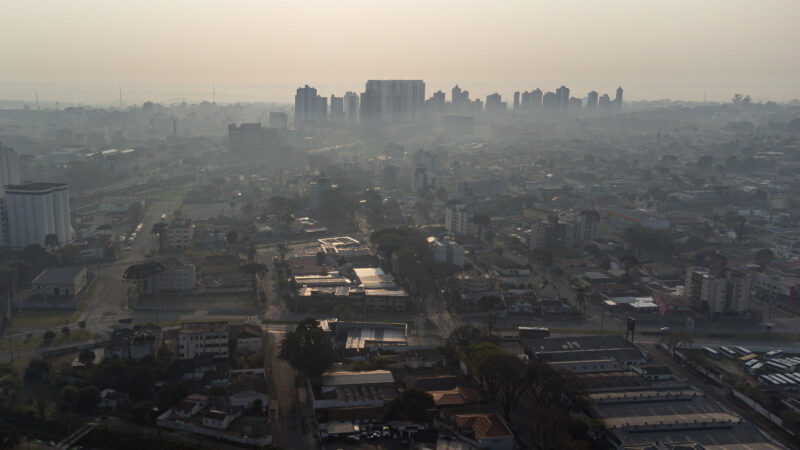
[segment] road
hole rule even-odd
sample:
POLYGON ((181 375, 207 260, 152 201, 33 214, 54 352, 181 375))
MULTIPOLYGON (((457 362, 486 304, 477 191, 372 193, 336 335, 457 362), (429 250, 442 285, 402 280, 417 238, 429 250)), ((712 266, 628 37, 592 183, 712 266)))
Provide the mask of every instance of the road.
POLYGON ((274 429, 274 437, 277 448, 308 449, 317 448, 316 441, 310 440, 303 430, 303 418, 314 414, 305 401, 305 387, 296 385, 296 377, 295 372, 288 363, 277 357, 286 331, 269 331, 272 344, 272 384, 275 388, 275 395, 274 399, 277 403, 277 416, 272 423, 282 424, 274 429), (311 441, 315 445, 310 445, 311 441))

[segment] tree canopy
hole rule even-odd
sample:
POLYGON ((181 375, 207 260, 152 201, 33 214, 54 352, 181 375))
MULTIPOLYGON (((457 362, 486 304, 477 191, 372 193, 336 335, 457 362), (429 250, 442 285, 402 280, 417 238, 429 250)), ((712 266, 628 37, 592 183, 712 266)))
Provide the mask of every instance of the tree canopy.
POLYGON ((293 368, 306 376, 313 377, 319 376, 332 365, 336 358, 331 339, 320 326, 319 321, 313 318, 307 318, 296 326, 295 330, 286 333, 280 349, 279 357, 289 363, 293 368))

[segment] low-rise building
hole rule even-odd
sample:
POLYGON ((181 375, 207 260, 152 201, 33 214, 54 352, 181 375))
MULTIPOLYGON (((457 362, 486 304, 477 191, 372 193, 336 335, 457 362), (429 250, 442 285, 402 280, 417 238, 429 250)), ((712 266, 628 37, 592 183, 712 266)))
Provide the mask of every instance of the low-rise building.
POLYGON ((209 356, 217 358, 226 358, 229 356, 228 323, 223 321, 221 322, 196 322, 182 323, 179 331, 178 350, 180 359, 192 359, 199 356, 209 356))
POLYGON ((121 326, 112 332, 108 343, 104 349, 104 357, 109 358, 115 357, 126 359, 140 360, 148 356, 156 356, 162 341, 162 332, 161 327, 148 324, 130 328, 121 326))
POLYGON ((192 221, 188 219, 182 219, 178 220, 176 219, 169 223, 167 230, 167 246, 170 247, 179 249, 191 247, 194 229, 194 225, 192 221))
POLYGON ((73 267, 50 267, 43 270, 32 282, 32 293, 34 297, 49 301, 72 302, 76 300, 88 283, 88 277, 86 268, 81 266, 73 267))
POLYGON ((480 449, 501 450, 514 450, 514 437, 509 428, 497 414, 468 414, 455 416, 455 420, 457 424, 459 432, 463 435, 474 440, 480 449))
POLYGON ((318 385, 309 386, 312 394, 312 403, 315 410, 334 408, 365 407, 363 406, 381 407, 398 396, 398 392, 392 372, 384 370, 358 372, 342 371, 323 372, 318 385))

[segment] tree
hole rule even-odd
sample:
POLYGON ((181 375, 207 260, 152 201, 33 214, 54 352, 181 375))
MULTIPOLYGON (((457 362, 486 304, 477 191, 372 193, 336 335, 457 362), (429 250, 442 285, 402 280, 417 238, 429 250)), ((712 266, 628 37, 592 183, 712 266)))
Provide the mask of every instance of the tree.
POLYGON ((78 324, 81 329, 85 329, 87 325, 86 321, 82 320, 83 321, 79 321, 78 324))
POLYGON ((47 248, 52 248, 60 246, 59 245, 58 235, 51 233, 45 236, 44 243, 44 247, 47 248))
POLYGON ((771 250, 767 248, 763 248, 755 252, 754 257, 755 261, 759 264, 759 271, 764 271, 768 265, 774 258, 774 254, 771 250))
POLYGON ((520 397, 528 387, 526 376, 531 375, 526 370, 526 364, 518 357, 508 353, 502 352, 489 356, 477 370, 485 373, 484 378, 490 381, 488 388, 492 390, 489 397, 497 402, 506 420, 510 417, 520 397))
POLYGON ((65 339, 69 337, 70 332, 70 328, 67 326, 63 326, 65 327, 62 327, 61 331, 65 338, 65 339))
POLYGON ((288 250, 288 248, 284 243, 280 243, 277 248, 279 253, 281 263, 285 263, 285 257, 288 250))
POLYGON ((575 300, 578 305, 582 311, 586 312, 586 291, 588 290, 587 286, 580 282, 576 282, 571 287, 575 294, 575 300))
POLYGON ((488 333, 491 334, 496 323, 497 318, 502 311, 505 305, 503 301, 499 297, 488 295, 481 297, 478 301, 478 306, 481 312, 486 313, 487 327, 488 333))
POLYGON ((335 360, 334 349, 330 337, 320 327, 319 321, 313 318, 307 318, 296 326, 295 330, 288 332, 285 336, 280 349, 279 358, 285 360, 296 370, 309 377, 319 376, 331 366, 335 360))
POLYGON ((226 241, 228 245, 233 245, 231 244, 237 243, 236 242, 238 238, 238 232, 235 230, 231 230, 226 233, 225 238, 226 241))
POLYGON ((50 367, 48 363, 41 359, 33 358, 29 363, 25 371, 24 376, 24 380, 28 382, 34 382, 41 381, 49 377, 50 371, 50 367))
POLYGON ((87 366, 91 365, 94 362, 95 358, 95 354, 92 350, 88 349, 83 349, 85 350, 81 351, 78 357, 79 362, 87 366))
POLYGON ((245 264, 240 267, 240 271, 251 276, 251 284, 252 290, 253 298, 256 303, 258 299, 257 292, 257 278, 263 278, 268 271, 266 265, 259 263, 254 262, 245 264))
POLYGON ((58 402, 58 406, 61 411, 68 412, 75 411, 77 407, 78 400, 80 395, 78 390, 75 386, 71 385, 67 385, 62 389, 60 393, 58 402))
POLYGON ((43 339, 45 342, 47 344, 51 343, 55 337, 55 333, 51 330, 47 330, 43 335, 43 339))
POLYGON ((466 359, 467 355, 467 349, 474 344, 480 342, 482 336, 482 332, 480 329, 470 325, 463 325, 451 331, 445 343, 445 347, 453 353, 457 358, 466 359))
POLYGON ((435 406, 435 402, 431 394, 416 388, 409 388, 400 393, 396 398, 387 404, 384 413, 386 421, 399 420, 408 420, 417 423, 428 423, 432 417, 432 411, 435 406))
POLYGON ((163 249, 164 242, 166 233, 168 229, 168 225, 162 222, 158 222, 153 224, 151 231, 151 233, 157 236, 158 240, 159 247, 159 251, 163 249))
POLYGON ((687 334, 674 331, 672 331, 665 334, 661 337, 661 343, 666 347, 668 351, 672 354, 681 349, 689 347, 693 341, 691 336, 687 334))
POLYGON ((162 263, 154 261, 149 261, 143 263, 131 265, 127 268, 123 274, 123 280, 136 283, 138 288, 139 301, 141 301, 144 295, 144 281, 157 274, 164 272, 165 268, 162 263))

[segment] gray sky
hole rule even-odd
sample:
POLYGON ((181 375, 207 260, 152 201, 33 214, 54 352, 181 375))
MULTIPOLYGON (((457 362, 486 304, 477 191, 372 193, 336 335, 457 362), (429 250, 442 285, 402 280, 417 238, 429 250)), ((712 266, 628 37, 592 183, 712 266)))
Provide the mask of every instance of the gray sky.
POLYGON ((40 88, 40 95, 88 95, 87 101, 114 101, 118 82, 130 96, 160 95, 164 98, 209 96, 212 81, 218 86, 217 100, 290 100, 297 85, 311 83, 328 94, 361 89, 368 78, 423 78, 428 84, 428 93, 449 88, 457 82, 481 97, 496 90, 503 94, 540 87, 550 91, 565 82, 577 97, 592 89, 611 93, 619 84, 626 88, 626 99, 700 99, 727 100, 735 92, 751 93, 755 99, 787 100, 800 97, 800 0, 541 1, 395 0, 351 1, 239 1, 175 0, 97 1, 91 0, 45 1, 0 0, 0 98, 28 96, 32 88, 40 88))

